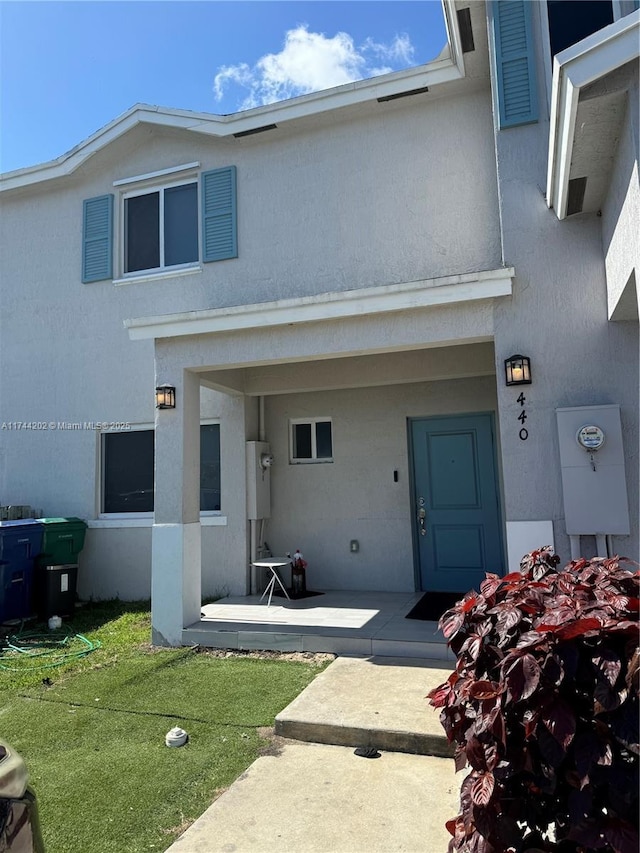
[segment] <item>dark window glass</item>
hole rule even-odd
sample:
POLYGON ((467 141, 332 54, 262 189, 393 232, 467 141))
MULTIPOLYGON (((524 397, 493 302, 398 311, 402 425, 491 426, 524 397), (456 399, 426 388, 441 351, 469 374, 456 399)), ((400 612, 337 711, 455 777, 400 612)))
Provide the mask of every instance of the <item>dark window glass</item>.
POLYGON ((149 512, 154 509, 154 430, 142 430, 119 433, 108 433, 104 435, 104 513, 149 512))
POLYGON ((294 439, 293 458, 300 459, 308 459, 312 458, 311 424, 307 423, 304 424, 294 424, 294 439))
POLYGON ((316 454, 317 458, 332 458, 332 437, 331 422, 316 422, 316 454))
POLYGON ((221 510, 220 491, 220 429, 218 424, 201 425, 200 436, 200 462, 201 466, 200 483, 200 507, 201 511, 221 510))
POLYGON ((198 241, 197 228, 198 224, 197 201, 197 185, 193 183, 182 186, 167 188, 164 194, 164 250, 165 254, 164 265, 169 266, 198 261, 198 241))
POLYGON ((160 264, 159 225, 159 193, 155 192, 126 199, 125 206, 126 234, 126 272, 159 268, 160 264))
POLYGON ((613 22, 613 12, 611 0, 548 0, 547 6, 548 12, 551 53, 552 57, 563 50, 613 22))
MULTIPOLYGON (((141 430, 121 433, 106 433, 103 437, 104 471, 104 513, 152 512, 154 508, 154 430, 141 430)), ((201 466, 200 487, 201 510, 220 510, 220 432, 218 424, 201 425, 201 439, 200 462, 201 466)))

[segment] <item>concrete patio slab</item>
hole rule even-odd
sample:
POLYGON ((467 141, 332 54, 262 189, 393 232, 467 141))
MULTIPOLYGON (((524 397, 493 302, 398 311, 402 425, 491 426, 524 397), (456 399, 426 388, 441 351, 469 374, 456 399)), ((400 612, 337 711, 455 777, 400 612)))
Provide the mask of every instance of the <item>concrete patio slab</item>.
POLYGON ((274 597, 270 606, 258 596, 228 597, 203 606, 201 619, 183 630, 182 644, 221 648, 326 652, 361 656, 384 655, 400 657, 434 659, 453 662, 453 656, 435 622, 406 619, 406 615, 421 597, 422 593, 394 593, 340 590, 328 591, 315 597, 291 601, 274 597))

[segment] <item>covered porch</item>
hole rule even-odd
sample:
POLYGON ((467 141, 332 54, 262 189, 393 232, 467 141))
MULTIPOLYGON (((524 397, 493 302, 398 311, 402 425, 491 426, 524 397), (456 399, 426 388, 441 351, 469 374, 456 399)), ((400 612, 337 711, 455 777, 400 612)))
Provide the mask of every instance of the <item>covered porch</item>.
POLYGON ((243 650, 264 649, 292 652, 327 652, 342 655, 370 656, 374 655, 442 660, 454 660, 435 621, 405 618, 423 596, 422 592, 400 593, 334 590, 309 598, 288 601, 282 597, 274 597, 270 606, 258 595, 228 597, 202 607, 201 618, 183 631, 183 642, 207 647, 243 650))
POLYGON ((176 409, 156 412, 155 514, 152 537, 152 611, 154 643, 175 645, 193 643, 223 647, 311 649, 359 654, 402 654, 401 648, 410 643, 413 656, 441 657, 447 651, 433 624, 404 618, 427 587, 420 569, 420 536, 409 429, 412 419, 487 414, 495 422, 499 411, 494 340, 494 302, 511 294, 513 269, 496 270, 247 306, 238 306, 127 321, 131 338, 155 340, 156 385, 168 383, 176 389, 176 409), (266 606, 255 598, 252 564, 267 542, 270 553, 284 554, 300 548, 309 564, 309 583, 322 597, 266 606), (200 427, 205 399, 217 406, 221 449, 221 512, 211 520, 200 516, 200 427), (301 455, 294 450, 297 423, 310 427, 309 446, 301 455), (248 445, 256 445, 274 464, 251 466, 248 445), (319 450, 318 422, 331 430, 330 449, 319 450), (202 597, 215 591, 222 599, 201 611, 202 597))

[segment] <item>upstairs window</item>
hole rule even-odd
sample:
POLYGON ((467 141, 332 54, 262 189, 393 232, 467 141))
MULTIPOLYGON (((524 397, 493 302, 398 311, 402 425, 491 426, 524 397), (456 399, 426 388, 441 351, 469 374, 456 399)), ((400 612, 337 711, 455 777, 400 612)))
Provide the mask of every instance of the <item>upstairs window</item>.
MULTIPOLYGON (((198 264, 238 258, 236 166, 229 166, 202 172, 199 176, 166 182, 161 186, 148 186, 149 180, 161 173, 124 178, 114 182, 115 187, 129 186, 116 205, 113 192, 84 200, 82 230, 82 282, 87 283, 112 279, 114 265, 120 274, 132 278, 198 268, 198 264), (119 245, 120 258, 114 262, 114 246, 119 245)), ((183 171, 181 166, 164 171, 183 171)))
POLYGON ((613 9, 611 0, 547 0, 551 57, 613 22, 613 9))
POLYGON ((125 254, 124 273, 144 271, 161 270, 170 267, 198 262, 198 194, 196 181, 185 184, 169 186, 142 193, 127 195, 124 200, 125 238, 124 250, 125 254))

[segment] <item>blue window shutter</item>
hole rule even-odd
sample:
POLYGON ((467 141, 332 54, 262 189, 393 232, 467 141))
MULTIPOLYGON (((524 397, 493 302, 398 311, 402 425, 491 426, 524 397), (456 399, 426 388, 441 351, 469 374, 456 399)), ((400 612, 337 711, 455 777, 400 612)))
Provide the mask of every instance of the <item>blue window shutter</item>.
POLYGON ((499 127, 504 128, 536 122, 538 118, 538 114, 532 29, 530 0, 492 0, 497 86, 497 98, 499 110, 499 127))
POLYGON ((112 278, 113 238, 113 193, 84 200, 83 205, 83 237, 82 260, 82 282, 87 283, 112 278))
POLYGON ((201 175, 203 250, 203 262, 209 262, 238 257, 237 237, 236 166, 231 166, 206 172, 201 175))

